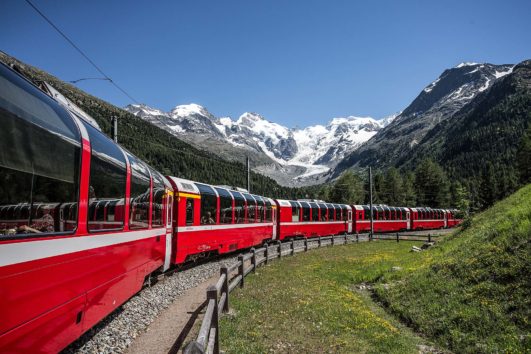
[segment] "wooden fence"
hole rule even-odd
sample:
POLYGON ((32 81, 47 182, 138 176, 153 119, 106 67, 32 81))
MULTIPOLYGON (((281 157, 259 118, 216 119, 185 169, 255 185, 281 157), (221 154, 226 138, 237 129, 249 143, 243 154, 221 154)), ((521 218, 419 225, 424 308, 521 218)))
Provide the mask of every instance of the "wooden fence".
MULTIPOLYGON (((286 256, 290 256, 316 248, 327 246, 343 245, 351 242, 370 241, 371 239, 368 234, 362 236, 358 234, 310 238, 299 241, 292 240, 288 242, 289 248, 282 249, 285 244, 278 241, 260 248, 252 248, 248 253, 238 256, 238 261, 232 265, 220 268, 220 277, 215 285, 211 285, 207 290, 207 306, 197 338, 188 344, 184 350, 184 354, 197 354, 212 353, 219 354, 219 319, 222 314, 229 311, 229 295, 237 286, 244 287, 245 277, 250 273, 255 271, 257 267, 263 264, 267 264, 274 259, 279 259, 286 256), (303 241, 303 245, 295 247, 296 243, 303 241)), ((399 240, 432 241, 435 236, 430 234, 426 235, 418 234, 400 234, 374 234, 373 240, 399 240)))

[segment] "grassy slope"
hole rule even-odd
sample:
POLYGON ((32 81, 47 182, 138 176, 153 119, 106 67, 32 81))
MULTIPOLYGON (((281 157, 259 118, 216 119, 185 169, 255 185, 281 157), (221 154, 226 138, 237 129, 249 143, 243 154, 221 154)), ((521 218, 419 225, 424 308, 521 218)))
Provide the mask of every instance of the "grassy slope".
POLYGON ((222 349, 228 353, 284 352, 403 353, 418 352, 417 345, 431 339, 439 348, 446 348, 458 353, 531 352, 529 316, 531 311, 531 184, 474 218, 465 230, 457 232, 426 252, 410 253, 411 242, 377 242, 322 249, 288 258, 258 270, 257 275, 246 278, 246 287, 231 294, 231 307, 236 314, 223 317, 221 327, 222 349), (357 290, 354 284, 375 283, 375 293, 394 315, 402 319, 426 339, 421 338, 380 308, 365 294, 357 290), (401 271, 391 271, 392 266, 401 266, 401 271))
POLYGON ((390 310, 411 325, 414 329, 431 338, 439 344, 456 352, 520 352, 531 351, 531 345, 529 317, 531 310, 531 184, 474 218, 466 229, 449 238, 427 253, 423 262, 398 274, 389 272, 376 288, 376 293, 388 305, 390 310), (385 282, 396 285, 384 287, 385 282))
POLYGON ((287 352, 304 353, 308 352, 377 353, 387 352, 404 353, 418 353, 417 345, 424 341, 374 304, 368 295, 358 291, 354 284, 375 281, 396 265, 406 267, 419 261, 423 256, 418 253, 410 253, 411 242, 394 243, 382 241, 321 249, 276 261, 270 266, 258 269, 257 274, 247 278, 245 288, 237 290, 231 294, 230 305, 235 315, 223 316, 221 324, 221 348, 228 353, 242 353, 287 352))

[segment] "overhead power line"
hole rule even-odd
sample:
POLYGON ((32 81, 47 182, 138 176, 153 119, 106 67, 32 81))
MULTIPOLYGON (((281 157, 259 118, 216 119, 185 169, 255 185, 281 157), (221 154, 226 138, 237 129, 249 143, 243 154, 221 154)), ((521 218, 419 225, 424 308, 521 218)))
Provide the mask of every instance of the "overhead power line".
POLYGON ((108 78, 96 78, 98 77, 92 78, 93 77, 89 78, 84 78, 73 80, 67 81, 74 84, 81 81, 90 80, 103 80, 112 82, 113 81, 108 78))
MULTIPOLYGON (((40 10, 29 0, 24 0, 47 22, 77 51, 102 75, 104 76, 104 80, 108 81, 113 85, 120 91, 135 103, 139 102, 135 99, 115 82, 106 74, 103 71, 94 61, 89 58, 87 54, 83 51, 62 31, 58 27, 40 10)), ((75 80, 76 82, 84 80, 83 79, 79 80, 75 80)))

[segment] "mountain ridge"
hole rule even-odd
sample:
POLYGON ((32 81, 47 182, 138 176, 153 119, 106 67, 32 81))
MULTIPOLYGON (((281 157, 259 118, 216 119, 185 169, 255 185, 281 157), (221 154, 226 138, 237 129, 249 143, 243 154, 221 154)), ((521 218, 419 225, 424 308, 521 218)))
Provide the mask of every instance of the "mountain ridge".
POLYGON ((246 156, 250 156, 255 169, 274 178, 281 184, 288 185, 316 184, 322 181, 321 177, 333 167, 347 154, 355 149, 394 119, 397 115, 387 116, 382 121, 369 117, 359 117, 353 116, 332 118, 326 125, 314 125, 303 128, 290 128, 270 121, 258 113, 252 112, 245 112, 236 119, 229 117, 216 117, 201 105, 192 103, 185 105, 179 105, 167 112, 144 104, 128 105, 125 109, 194 145, 228 158, 242 159, 246 156), (307 180, 307 176, 313 176, 313 180, 307 180), (224 149, 219 148, 224 145, 224 149))

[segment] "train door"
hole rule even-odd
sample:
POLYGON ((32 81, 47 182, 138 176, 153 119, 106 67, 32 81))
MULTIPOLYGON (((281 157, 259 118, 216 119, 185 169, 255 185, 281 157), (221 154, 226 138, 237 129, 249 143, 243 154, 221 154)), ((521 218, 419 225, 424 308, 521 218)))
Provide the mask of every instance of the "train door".
POLYGON ((407 211, 406 215, 407 225, 407 229, 410 230, 411 228, 411 215, 410 211, 407 211))
POLYGON ((446 211, 443 212, 444 216, 444 228, 447 228, 448 226, 448 212, 446 211))
MULTIPOLYGON (((272 240, 278 239, 277 238, 277 208, 273 206, 272 209, 272 221, 273 225, 272 230, 272 240)), ((280 210, 279 208, 278 210, 280 210)))
POLYGON ((347 231, 350 235, 352 232, 353 226, 352 215, 352 211, 350 210, 348 210, 348 231, 347 231))
POLYGON ((163 269, 164 272, 170 267, 172 251, 172 223, 173 217, 172 219, 173 211, 173 195, 174 195, 172 191, 167 190, 166 195, 166 242, 165 259, 163 269))

